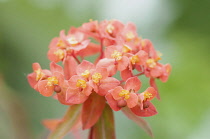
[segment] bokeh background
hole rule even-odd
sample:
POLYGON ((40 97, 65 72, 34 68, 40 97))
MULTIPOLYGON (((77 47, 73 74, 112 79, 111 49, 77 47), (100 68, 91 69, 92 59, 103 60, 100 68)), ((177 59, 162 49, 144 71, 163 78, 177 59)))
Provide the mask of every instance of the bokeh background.
MULTIPOLYGON (((163 53, 162 63, 170 63, 173 67, 171 75, 167 83, 158 82, 159 89, 161 93, 161 101, 153 100, 160 114, 152 117, 146 118, 152 127, 156 139, 209 139, 210 133, 210 47, 210 0, 204 0, 169 0, 106 0, 102 1, 94 0, 24 0, 0 0, 0 100, 0 139, 36 139, 45 138, 49 131, 40 123, 44 119, 57 118, 62 117, 67 107, 59 104, 56 100, 42 96, 31 88, 28 84, 26 78, 27 74, 32 72, 31 65, 34 62, 39 62, 43 68, 48 68, 49 62, 46 55, 49 43, 52 38, 59 35, 59 31, 63 29, 68 29, 72 26, 79 26, 90 19, 98 20, 111 19, 119 19, 125 23, 129 22, 134 22, 137 26, 139 35, 152 41, 156 49, 163 53)), ((121 112, 115 113, 116 125, 116 133, 118 139, 126 139, 130 138, 135 139, 151 139, 148 135, 134 123, 126 118, 121 112)), ((144 78, 142 78, 143 83, 148 81, 144 78)))

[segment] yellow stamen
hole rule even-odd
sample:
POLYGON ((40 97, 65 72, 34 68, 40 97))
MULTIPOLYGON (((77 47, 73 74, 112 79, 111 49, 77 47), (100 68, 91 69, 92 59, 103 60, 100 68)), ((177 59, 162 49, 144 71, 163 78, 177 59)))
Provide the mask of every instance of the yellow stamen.
POLYGON ((140 60, 138 56, 136 55, 135 55, 131 57, 130 60, 133 65, 139 62, 140 60))
POLYGON ((123 45, 123 50, 121 50, 125 53, 127 53, 131 51, 132 49, 127 45, 123 45))
POLYGON ((79 43, 74 36, 71 37, 66 40, 70 43, 68 44, 71 44, 73 46, 75 46, 79 43))
POLYGON ((148 92, 144 92, 144 100, 148 99, 152 97, 152 94, 148 92))
POLYGON ((110 56, 113 58, 117 60, 117 61, 122 59, 122 53, 116 50, 114 50, 113 54, 110 56))
POLYGON ((80 75, 86 78, 88 78, 90 74, 89 70, 86 70, 80 75))
POLYGON ((134 32, 128 32, 126 35, 126 40, 129 41, 133 40, 135 37, 133 33, 134 32))
POLYGON ((101 78, 102 80, 102 75, 99 73, 95 73, 92 75, 92 79, 94 83, 99 83, 100 81, 101 78))
POLYGON ((154 59, 148 59, 146 62, 148 67, 153 68, 156 66, 156 63, 154 59))
POLYGON ((61 60, 64 58, 64 54, 63 50, 59 49, 53 53, 61 60))
POLYGON ((157 52, 158 57, 154 60, 157 61, 161 60, 162 53, 158 51, 157 52))
POLYGON ((125 99, 129 99, 130 97, 130 95, 128 94, 130 94, 128 90, 123 90, 125 89, 121 90, 121 92, 119 94, 120 97, 124 97, 125 99))
POLYGON ((59 38, 58 44, 57 42, 57 47, 65 47, 65 43, 61 40, 59 38))
POLYGON ((48 80, 47 85, 48 86, 58 85, 58 79, 54 76, 50 77, 48 77, 47 80, 48 80))
POLYGON ((112 24, 108 24, 106 28, 106 32, 110 34, 112 34, 114 29, 114 26, 112 24))
POLYGON ((81 79, 78 79, 77 82, 76 86, 79 87, 84 88, 82 89, 86 88, 87 85, 85 80, 81 79))
POLYGON ((40 70, 42 69, 39 69, 34 71, 36 74, 36 81, 40 80, 44 75, 44 73, 40 70))

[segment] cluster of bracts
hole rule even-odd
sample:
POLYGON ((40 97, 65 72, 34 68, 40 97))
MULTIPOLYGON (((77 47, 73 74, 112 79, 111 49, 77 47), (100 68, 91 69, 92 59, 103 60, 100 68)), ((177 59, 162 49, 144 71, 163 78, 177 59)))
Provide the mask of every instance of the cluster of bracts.
POLYGON ((159 98, 157 87, 155 83, 155 79, 159 79, 163 82, 166 82, 171 70, 171 66, 168 64, 164 65, 159 62, 161 54, 155 50, 151 41, 142 38, 138 36, 135 25, 131 23, 124 24, 117 20, 105 21, 100 22, 91 20, 90 22, 84 24, 80 27, 77 28, 71 27, 67 34, 62 30, 59 37, 53 38, 49 46, 48 57, 51 61, 50 66, 50 70, 42 69, 39 63, 33 63, 33 73, 28 75, 28 80, 32 88, 33 88, 41 94, 47 97, 52 96, 63 104, 68 105, 80 104, 85 103, 92 94, 98 95, 103 97, 105 102, 115 111, 119 111, 122 107, 127 107, 135 114, 139 116, 146 117, 157 114, 156 108, 154 106, 150 101, 155 97, 159 98), (144 91, 140 93, 139 91, 142 83, 138 77, 144 75, 149 78, 149 82, 150 86, 144 91), (83 59, 93 55, 99 56, 92 62, 83 59), (113 77, 116 73, 120 73, 121 80, 113 77), (59 61, 63 66, 57 64, 59 61))

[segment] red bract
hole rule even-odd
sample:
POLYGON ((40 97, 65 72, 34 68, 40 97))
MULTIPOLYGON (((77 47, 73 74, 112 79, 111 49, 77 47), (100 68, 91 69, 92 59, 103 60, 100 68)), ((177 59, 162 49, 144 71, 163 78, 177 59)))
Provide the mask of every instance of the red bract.
POLYGON ((142 39, 137 33, 136 26, 132 23, 124 24, 117 20, 105 20, 100 22, 91 20, 77 28, 71 27, 66 35, 64 30, 60 31, 59 37, 53 38, 49 46, 49 50, 47 54, 50 61, 50 70, 42 69, 38 63, 33 63, 33 72, 27 76, 30 86, 44 96, 48 97, 53 95, 53 98, 57 100, 64 105, 71 105, 65 116, 60 121, 50 120, 44 124, 53 131, 48 138, 61 138, 69 132, 79 128, 86 129, 90 129, 89 139, 96 138, 101 138, 114 139, 115 135, 113 111, 123 110, 124 114, 130 119, 134 121, 145 130, 148 134, 152 136, 151 130, 148 124, 141 117, 146 117, 156 115, 157 111, 155 107, 150 101, 155 97, 160 98, 155 80, 159 79, 163 82, 167 82, 172 67, 168 64, 160 64, 161 55, 154 47, 151 41, 147 39, 142 39), (142 84, 139 78, 143 75, 149 79, 150 86, 143 93, 138 93, 142 84), (85 60, 87 56, 99 56, 92 62, 85 60), (60 65, 56 64, 60 61, 60 65), (74 127, 80 124, 81 126, 74 127), (120 78, 118 75, 120 72, 120 78))
POLYGON ((38 84, 38 89, 40 93, 44 96, 47 96, 48 97, 52 95, 54 91, 59 93, 60 91, 61 93, 62 88, 61 88, 64 84, 64 78, 63 71, 62 67, 58 65, 53 62, 50 65, 51 73, 52 71, 52 76, 51 76, 44 80, 39 81, 38 84))

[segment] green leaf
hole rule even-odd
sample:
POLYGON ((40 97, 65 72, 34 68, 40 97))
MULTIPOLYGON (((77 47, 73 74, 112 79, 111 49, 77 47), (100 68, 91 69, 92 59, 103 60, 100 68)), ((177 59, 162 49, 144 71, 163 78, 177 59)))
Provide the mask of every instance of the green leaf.
POLYGON ((140 117, 134 114, 128 107, 124 107, 122 110, 122 111, 128 118, 132 120, 143 129, 146 133, 152 137, 153 137, 152 129, 151 128, 147 121, 140 117))
POLYGON ((96 124, 91 128, 89 136, 89 139, 116 139, 115 133, 114 118, 112 109, 106 104, 106 106, 105 107, 102 115, 96 124))
POLYGON ((77 105, 74 105, 70 106, 62 121, 61 121, 51 133, 48 137, 48 139, 59 139, 64 137, 76 123, 80 120, 81 108, 81 104, 77 105))

